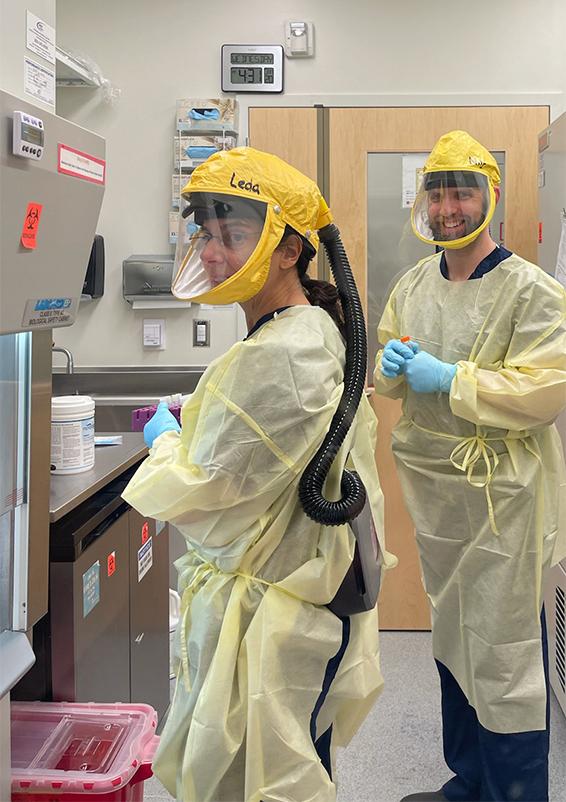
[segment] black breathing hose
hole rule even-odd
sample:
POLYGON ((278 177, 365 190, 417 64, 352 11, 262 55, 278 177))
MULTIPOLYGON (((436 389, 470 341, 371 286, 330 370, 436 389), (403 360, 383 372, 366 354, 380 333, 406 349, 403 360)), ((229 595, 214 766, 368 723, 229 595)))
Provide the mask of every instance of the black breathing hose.
POLYGON ((342 306, 345 322, 346 354, 343 393, 327 434, 322 444, 307 466, 299 483, 299 497, 305 513, 316 522, 327 525, 339 525, 355 519, 363 509, 366 498, 366 490, 357 473, 344 470, 341 481, 341 499, 329 502, 323 495, 323 486, 333 462, 353 421, 364 390, 367 365, 367 343, 365 322, 360 299, 338 228, 332 223, 317 232, 327 254, 342 306))

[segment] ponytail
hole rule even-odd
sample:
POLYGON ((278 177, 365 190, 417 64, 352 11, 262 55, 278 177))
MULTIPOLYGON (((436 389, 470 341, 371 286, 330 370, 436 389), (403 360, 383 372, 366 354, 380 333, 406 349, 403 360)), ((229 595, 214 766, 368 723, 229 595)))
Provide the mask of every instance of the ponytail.
POLYGON ((345 326, 343 312, 338 292, 335 286, 329 282, 313 279, 307 273, 311 261, 316 254, 310 243, 290 226, 286 226, 280 245, 284 242, 286 238, 292 234, 300 237, 303 247, 296 265, 300 282, 307 298, 312 305, 320 307, 326 311, 333 320, 343 337, 345 337, 345 326))
POLYGON ((311 304, 320 307, 326 311, 334 321, 343 337, 345 336, 345 328, 342 307, 336 287, 331 283, 310 278, 305 272, 302 276, 299 272, 299 278, 304 289, 307 297, 311 304))

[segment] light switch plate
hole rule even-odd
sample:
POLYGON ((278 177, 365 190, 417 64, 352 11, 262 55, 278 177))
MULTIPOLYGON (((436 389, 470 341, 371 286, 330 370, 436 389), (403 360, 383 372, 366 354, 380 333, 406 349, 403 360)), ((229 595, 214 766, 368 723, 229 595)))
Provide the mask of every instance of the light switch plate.
POLYGON ((193 322, 193 347, 206 347, 210 346, 210 320, 196 319, 193 322))

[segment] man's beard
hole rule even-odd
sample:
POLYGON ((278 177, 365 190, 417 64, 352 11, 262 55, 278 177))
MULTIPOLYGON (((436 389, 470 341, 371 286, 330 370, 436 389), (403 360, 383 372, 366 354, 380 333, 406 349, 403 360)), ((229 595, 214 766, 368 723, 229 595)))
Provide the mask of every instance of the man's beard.
POLYGON ((453 237, 449 232, 443 233, 442 223, 436 226, 431 223, 429 223, 433 236, 433 240, 440 242, 444 241, 448 242, 454 239, 460 239, 467 236, 480 228, 485 220, 485 215, 482 215, 477 222, 473 221, 469 218, 463 218, 464 232, 456 234, 453 237))

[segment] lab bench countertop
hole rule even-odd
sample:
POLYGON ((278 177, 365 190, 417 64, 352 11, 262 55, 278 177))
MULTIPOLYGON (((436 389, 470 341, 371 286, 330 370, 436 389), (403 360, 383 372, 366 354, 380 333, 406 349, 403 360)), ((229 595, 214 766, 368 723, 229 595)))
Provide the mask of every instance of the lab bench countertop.
POLYGON ((143 434, 139 432, 111 432, 112 435, 122 434, 122 444, 103 446, 95 446, 95 463, 93 468, 83 473, 66 475, 50 475, 50 523, 57 521, 137 462, 141 461, 147 454, 148 450, 143 441, 143 434))

